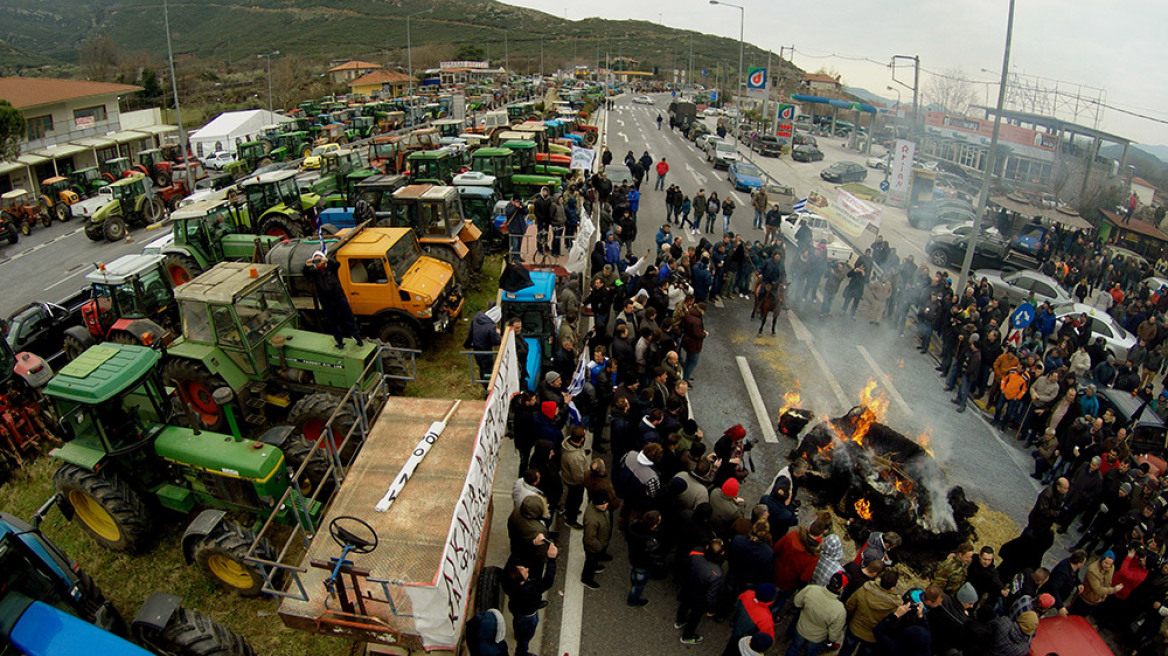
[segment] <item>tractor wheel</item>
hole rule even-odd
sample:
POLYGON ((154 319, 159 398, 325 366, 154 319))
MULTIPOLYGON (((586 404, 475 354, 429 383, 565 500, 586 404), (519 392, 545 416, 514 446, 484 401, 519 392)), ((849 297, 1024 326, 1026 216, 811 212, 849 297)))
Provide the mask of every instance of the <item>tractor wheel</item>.
POLYGON ((584 141, 585 145, 591 147, 596 143, 597 139, 596 133, 590 132, 586 132, 584 135, 584 141))
POLYGON ((338 233, 340 229, 335 225, 331 223, 325 223, 320 226, 320 230, 322 235, 327 236, 334 236, 338 233))
POLYGON ((484 566, 480 571, 475 594, 475 611, 479 612, 491 609, 500 609, 502 602, 502 583, 503 569, 497 566, 484 566))
POLYGON ((124 239, 127 231, 125 221, 121 215, 112 215, 106 218, 103 228, 103 233, 106 239, 111 242, 116 242, 124 239))
POLYGON ((260 227, 260 233, 266 235, 287 238, 298 238, 303 236, 303 230, 297 223, 285 215, 275 214, 264 219, 260 227))
MULTIPOLYGON (((288 466, 292 468, 294 472, 299 471, 302 464, 308 459, 308 464, 301 473, 297 483, 302 496, 310 496, 326 477, 328 473, 329 463, 327 455, 320 449, 308 456, 313 446, 309 441, 298 439, 289 439, 282 449, 288 466)), ((322 493, 318 500, 324 501, 328 497, 322 493)))
POLYGON ((81 618, 88 622, 117 635, 127 635, 127 628, 124 619, 90 576, 83 571, 77 570, 79 580, 77 586, 80 597, 80 604, 81 618))
POLYGON ((71 218, 71 212, 69 206, 62 202, 58 202, 53 207, 53 213, 58 221, 65 222, 71 218))
POLYGON ((131 345, 143 345, 143 340, 139 337, 129 332, 123 330, 119 330, 110 333, 107 337, 106 341, 114 344, 131 345))
POLYGON ((466 259, 471 272, 478 273, 481 269, 485 258, 484 251, 484 247, 481 239, 479 239, 467 244, 469 252, 466 259))
POLYGON ((268 157, 262 157, 257 164, 257 168, 265 167, 274 163, 272 158, 268 157))
POLYGON ((10 224, 6 224, 6 234, 5 238, 9 245, 15 245, 19 240, 19 233, 14 225, 10 224))
POLYGON ((53 220, 53 214, 48 210, 46 209, 40 213, 40 222, 43 227, 51 227, 53 220))
POLYGON ((169 654, 175 656, 255 656, 255 651, 247 641, 240 635, 200 613, 180 606, 174 612, 164 630, 157 635, 145 636, 142 640, 156 653, 169 654))
POLYGON ((26 237, 30 235, 32 230, 32 226, 33 222, 31 221, 22 220, 19 224, 21 234, 26 237))
MULTIPOLYGON (((356 412, 349 403, 337 410, 340 399, 338 395, 325 392, 318 392, 301 398, 293 407, 288 416, 288 423, 297 428, 306 441, 315 442, 323 435, 326 423, 337 409, 336 417, 333 421, 332 428, 334 445, 339 446, 357 420, 356 412)), ((351 440, 341 456, 347 462, 359 445, 359 440, 355 438, 351 440)))
POLYGON ((344 146, 348 144, 349 140, 347 136, 341 136, 337 141, 338 145, 344 146))
POLYGON ((417 330, 401 322, 395 321, 390 321, 383 326, 379 332, 378 339, 385 345, 396 348, 415 349, 419 347, 420 339, 417 330))
POLYGON ((172 174, 168 171, 158 170, 153 177, 155 185, 159 188, 166 187, 170 185, 172 181, 172 174))
POLYGON ((470 278, 469 268, 465 258, 461 258, 448 246, 438 244, 424 247, 424 251, 426 255, 447 263, 451 265, 455 282, 465 288, 469 284, 470 278))
POLYGON ((99 544, 116 551, 130 552, 138 549, 152 529, 152 519, 146 505, 141 498, 124 480, 114 473, 98 473, 70 464, 63 464, 54 474, 54 487, 57 492, 63 494, 73 508, 81 527, 99 544))
POLYGON ((92 241, 99 242, 105 238, 104 233, 104 226, 100 223, 96 223, 92 221, 88 221, 84 228, 85 235, 92 241))
POLYGON ((164 264, 165 269, 170 277, 173 288, 190 281, 202 272, 202 271, 195 259, 187 255, 175 253, 167 255, 164 264))
POLYGON ((164 217, 166 212, 166 205, 159 196, 154 196, 146 200, 142 208, 145 221, 147 225, 155 223, 164 217))
MULTIPOLYGON (((260 594, 265 581, 263 574, 257 565, 247 562, 245 557, 256 536, 253 531, 226 520, 211 533, 202 537, 194 546, 193 559, 199 568, 222 588, 247 596, 256 596, 260 594)), ((264 542, 256 555, 267 560, 271 559, 273 550, 264 542)))
POLYGON ((180 397, 188 400, 203 428, 213 431, 221 429, 225 423, 225 414, 215 402, 212 395, 215 390, 227 385, 221 378, 210 373, 203 364, 194 361, 175 359, 166 364, 163 372, 164 382, 176 385, 180 390, 180 397))
POLYGON ((96 343, 96 339, 84 328, 77 325, 66 330, 62 344, 62 349, 67 362, 74 360, 84 352, 88 348, 96 343))

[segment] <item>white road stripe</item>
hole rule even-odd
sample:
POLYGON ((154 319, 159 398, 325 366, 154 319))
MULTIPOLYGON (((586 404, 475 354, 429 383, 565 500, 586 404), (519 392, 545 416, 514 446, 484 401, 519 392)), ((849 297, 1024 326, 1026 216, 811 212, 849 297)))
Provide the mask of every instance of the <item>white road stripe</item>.
POLYGON ((47 291, 60 285, 75 277, 85 274, 90 270, 86 268, 82 268, 82 269, 44 288, 43 291, 47 291))
POLYGON ((793 311, 788 310, 787 314, 797 338, 806 345, 827 380, 839 403, 839 410, 844 413, 852 407, 848 398, 844 393, 838 381, 832 373, 814 342, 814 337, 793 311))
POLYGON ((778 439, 769 417, 764 403, 748 362, 744 356, 736 356, 736 362, 743 380, 754 411, 765 441, 771 443, 777 443, 778 439))
POLYGON ((583 531, 569 528, 569 544, 558 647, 555 653, 565 656, 576 656, 580 653, 584 588, 580 580, 584 562, 583 531))
POLYGON ((912 415, 913 411, 895 387, 890 376, 882 370, 866 348, 862 345, 856 345, 861 355, 876 374, 880 378, 884 381, 883 385, 889 392, 893 399, 906 414, 912 415))

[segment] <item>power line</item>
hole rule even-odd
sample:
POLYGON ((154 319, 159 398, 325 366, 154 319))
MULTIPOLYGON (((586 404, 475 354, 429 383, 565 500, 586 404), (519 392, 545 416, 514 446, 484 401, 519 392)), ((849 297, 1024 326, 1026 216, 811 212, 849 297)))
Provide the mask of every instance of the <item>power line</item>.
POLYGON ((1097 100, 1088 98, 1084 101, 1099 105, 1106 109, 1108 109, 1128 115, 1162 124, 1168 124, 1168 120, 1154 117, 1148 115, 1114 106, 1097 100))

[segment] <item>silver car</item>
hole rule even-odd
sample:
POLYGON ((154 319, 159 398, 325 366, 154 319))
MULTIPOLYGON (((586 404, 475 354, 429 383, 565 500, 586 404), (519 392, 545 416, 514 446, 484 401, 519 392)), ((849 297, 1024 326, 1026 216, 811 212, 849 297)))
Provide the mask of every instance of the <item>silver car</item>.
POLYGON ((1013 307, 1028 299, 1033 291, 1036 303, 1047 302, 1051 303, 1052 307, 1064 305, 1071 302, 1071 297, 1054 279, 1039 272, 1031 270, 1024 270, 1006 274, 1000 270, 984 269, 973 272, 973 280, 980 281, 984 276, 993 288, 995 298, 1008 301, 1013 307))
POLYGON ((1097 337, 1102 337, 1110 353, 1114 355, 1117 361, 1126 360, 1128 350, 1138 342, 1137 338, 1117 323, 1112 316, 1094 306, 1080 303, 1069 303, 1053 307, 1056 319, 1056 325, 1061 326, 1066 320, 1073 320, 1084 314, 1091 320, 1091 342, 1097 337))

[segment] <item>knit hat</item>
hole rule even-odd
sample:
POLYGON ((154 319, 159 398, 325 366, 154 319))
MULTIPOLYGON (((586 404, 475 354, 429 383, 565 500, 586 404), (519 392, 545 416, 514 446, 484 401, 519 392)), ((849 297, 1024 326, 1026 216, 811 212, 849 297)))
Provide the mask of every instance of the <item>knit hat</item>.
POLYGON ((1119 491, 1124 494, 1130 494, 1132 489, 1132 485, 1126 481, 1119 486, 1119 491))
POLYGON ((541 412, 549 419, 554 419, 557 411, 556 403, 551 401, 546 401, 541 404, 541 412))
POLYGON ((769 649, 773 645, 774 639, 768 634, 760 631, 752 636, 749 644, 751 649, 756 652, 762 653, 769 649))
POLYGON ((768 603, 773 602, 777 593, 776 587, 772 584, 768 583, 758 585, 755 589, 755 597, 759 602, 768 603))
POLYGON ((848 580, 847 576, 841 571, 837 571, 831 577, 827 585, 827 590, 837 594, 847 586, 848 580))
POLYGON ((1104 552, 1100 560, 1105 559, 1111 559, 1114 561, 1116 557, 1115 556, 1114 552, 1110 550, 1104 552))
POLYGON ((975 589, 970 583, 966 582, 957 590, 956 597, 959 602, 963 604, 975 604, 978 599, 978 595, 975 589))
POLYGON ((737 497, 739 490, 739 481, 735 478, 729 478, 721 485, 721 490, 724 495, 729 498, 733 498, 737 497))
POLYGON ((724 436, 732 439, 733 440, 740 440, 746 436, 746 432, 741 424, 737 424, 725 430, 724 436))
POLYGON ((1024 634, 1030 636, 1035 634, 1038 626, 1038 617, 1036 612, 1031 610, 1023 613, 1018 617, 1017 623, 1024 634))
POLYGON ((978 343, 980 340, 980 335, 976 332, 971 335, 970 336, 970 342, 973 343, 978 343))
POLYGON ((1044 593, 1039 596, 1037 600, 1039 607, 1045 610, 1051 608, 1055 604, 1055 600, 1053 596, 1049 593, 1044 593))
POLYGON ((556 380, 561 378, 561 376, 558 372, 554 371, 548 371, 545 375, 545 381, 549 384, 553 383, 556 380))

